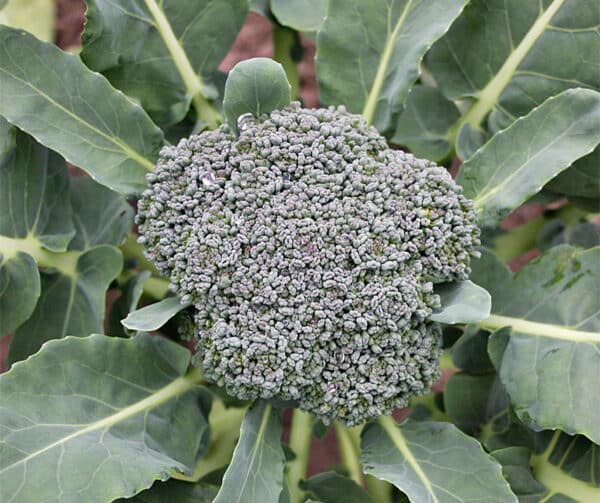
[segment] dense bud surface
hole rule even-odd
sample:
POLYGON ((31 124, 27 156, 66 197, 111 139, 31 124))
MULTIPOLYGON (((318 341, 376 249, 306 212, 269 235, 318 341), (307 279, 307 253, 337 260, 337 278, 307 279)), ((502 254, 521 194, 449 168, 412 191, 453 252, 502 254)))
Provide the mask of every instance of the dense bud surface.
POLYGON ((238 139, 225 127, 182 140, 176 147, 165 147, 139 204, 138 223, 148 256, 162 273, 170 278, 174 291, 196 307, 197 362, 208 376, 238 398, 277 397, 298 401, 300 407, 327 421, 336 418, 350 426, 406 405, 409 397, 426 392, 438 376, 437 366, 440 352, 440 327, 427 319, 440 300, 433 292, 434 283, 467 278, 470 258, 479 243, 475 212, 445 169, 388 147, 386 141, 360 117, 338 109, 303 109, 296 104, 258 120, 243 118, 238 139))

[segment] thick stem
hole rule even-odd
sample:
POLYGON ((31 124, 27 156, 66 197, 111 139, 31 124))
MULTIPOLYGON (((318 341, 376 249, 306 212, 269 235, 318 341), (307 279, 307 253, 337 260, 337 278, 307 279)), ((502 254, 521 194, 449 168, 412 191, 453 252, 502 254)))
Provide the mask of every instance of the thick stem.
POLYGON ((207 124, 207 127, 212 130, 216 129, 221 121, 221 117, 218 111, 214 107, 201 93, 198 93, 192 97, 192 102, 196 111, 197 119, 207 124))
POLYGON ((522 39, 520 43, 515 47, 496 74, 478 94, 478 99, 450 130, 449 135, 450 144, 454 145, 459 131, 463 124, 468 123, 475 129, 479 128, 483 121, 498 102, 500 96, 512 79, 518 67, 530 51, 538 39, 544 32, 554 16, 566 0, 553 0, 546 10, 540 11, 539 16, 522 39))
POLYGON ((296 455, 295 459, 289 463, 288 481, 290 493, 290 503, 300 503, 302 500, 302 492, 299 486, 299 482, 305 478, 308 462, 312 433, 312 424, 313 420, 312 416, 298 409, 294 409, 293 413, 290 440, 290 447, 296 455))
POLYGON ((546 337, 564 340, 568 340, 572 342, 595 343, 600 343, 600 334, 596 332, 591 332, 573 329, 562 325, 530 321, 522 318, 492 314, 486 319, 479 323, 480 326, 493 331, 507 326, 511 327, 514 331, 528 334, 536 336, 541 335, 546 337))
POLYGON ((154 0, 145 0, 146 5, 154 20, 154 24, 170 54, 173 61, 189 95, 192 96, 192 101, 199 119, 207 123, 209 128, 213 129, 217 127, 220 116, 211 103, 206 99, 202 93, 204 85, 201 78, 195 71, 183 47, 174 32, 168 19, 159 4, 154 0))
POLYGON ((337 422, 335 424, 335 428, 338 440, 338 444, 343 464, 348 471, 351 479, 355 481, 358 485, 363 486, 364 484, 362 471, 359 460, 359 449, 355 444, 349 429, 337 422))
POLYGON ((296 33, 291 29, 274 24, 273 31, 274 59, 282 65, 286 73, 289 82, 291 86, 291 99, 295 100, 299 98, 299 73, 298 66, 292 55, 292 51, 297 42, 296 37, 296 33))
POLYGON ((146 270, 150 270, 153 276, 159 276, 160 274, 153 264, 145 257, 143 246, 137 242, 137 236, 134 232, 130 232, 120 247, 122 253, 125 258, 135 259, 137 266, 146 270))
MULTIPOLYGON (((392 503, 392 486, 387 482, 367 474, 365 474, 364 477, 368 491, 373 500, 378 503, 392 503)), ((355 452, 360 453, 360 443, 362 427, 358 426, 348 429, 355 451, 355 452)), ((360 454, 358 454, 359 460, 360 458, 360 454)))
POLYGON ((0 263, 15 256, 20 252, 28 253, 36 262, 41 268, 56 269, 66 276, 73 277, 77 277, 77 266, 78 260, 82 252, 78 251, 74 251, 54 252, 46 249, 36 236, 29 235, 24 238, 13 238, 0 236, 0 263))

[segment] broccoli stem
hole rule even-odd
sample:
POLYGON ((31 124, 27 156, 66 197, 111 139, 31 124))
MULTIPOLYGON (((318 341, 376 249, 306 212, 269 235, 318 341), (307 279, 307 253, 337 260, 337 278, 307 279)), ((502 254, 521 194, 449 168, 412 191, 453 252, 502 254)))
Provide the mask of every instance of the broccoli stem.
POLYGON ((290 437, 290 447, 296 455, 295 459, 289 463, 288 481, 290 493, 290 503, 300 503, 302 500, 302 492, 299 486, 299 482, 305 478, 310 450, 310 446, 312 434, 312 425, 313 419, 311 415, 298 409, 294 409, 293 413, 290 437))
POLYGON ((338 440, 338 444, 343 464, 349 472, 350 478, 356 482, 360 486, 364 485, 363 475, 359 460, 360 447, 353 441, 352 435, 350 430, 338 422, 335 422, 335 428, 338 440))
POLYGON ((291 99, 295 100, 299 98, 299 75, 298 66, 292 55, 292 51, 298 43, 297 38, 297 34, 291 29, 275 24, 273 28, 274 59, 282 65, 286 73, 289 82, 291 86, 291 99))
POLYGON ((198 120, 206 123, 209 129, 216 129, 221 121, 221 118, 219 113, 209 101, 199 92, 192 96, 192 101, 196 114, 198 120))
MULTIPOLYGON (((369 493, 373 500, 379 503, 392 503, 392 496, 391 485, 387 482, 370 475, 364 473, 364 479, 369 493)), ((360 453, 360 438, 362 429, 362 425, 348 429, 350 436, 356 452, 360 453)))

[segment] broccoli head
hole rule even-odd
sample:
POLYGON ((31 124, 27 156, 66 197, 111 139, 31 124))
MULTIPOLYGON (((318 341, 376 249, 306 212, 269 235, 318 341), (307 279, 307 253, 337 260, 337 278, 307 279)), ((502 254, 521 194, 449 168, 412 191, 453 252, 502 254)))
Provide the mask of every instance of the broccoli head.
POLYGON ((196 361, 208 377, 241 399, 277 397, 297 401, 299 407, 328 422, 335 418, 350 426, 406 405, 410 397, 426 392, 438 376, 441 326, 426 319, 440 303, 433 284, 466 278, 479 238, 473 206, 443 168, 387 146, 386 140, 359 116, 345 112, 345 108, 305 109, 296 103, 258 119, 243 117, 238 138, 226 126, 182 140, 176 147, 165 147, 139 203, 138 224, 147 255, 170 280, 172 289, 195 306, 196 361))

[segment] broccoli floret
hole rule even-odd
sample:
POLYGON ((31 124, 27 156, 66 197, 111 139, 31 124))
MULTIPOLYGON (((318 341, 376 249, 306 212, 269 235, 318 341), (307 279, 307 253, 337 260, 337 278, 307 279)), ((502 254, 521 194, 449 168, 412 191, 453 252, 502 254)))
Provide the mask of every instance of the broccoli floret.
POLYGON ((139 237, 159 271, 170 278, 172 289, 196 307, 197 362, 208 377, 241 399, 278 397, 297 401, 300 407, 327 422, 335 418, 350 426, 406 405, 411 396, 425 393, 439 376, 440 326, 426 319, 440 303, 433 290, 433 283, 465 279, 480 236, 473 207, 444 169, 387 146, 386 140, 359 116, 347 113, 344 108, 304 109, 296 103, 260 119, 244 118, 237 139, 226 126, 182 140, 176 147, 165 147, 138 206, 139 237))

